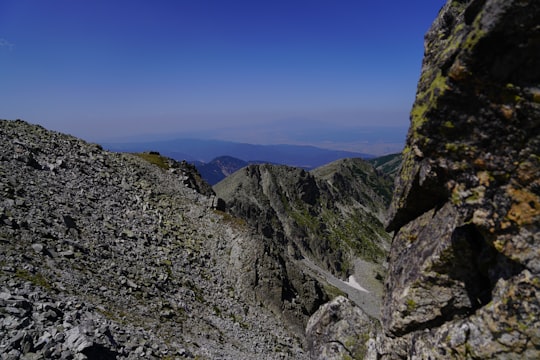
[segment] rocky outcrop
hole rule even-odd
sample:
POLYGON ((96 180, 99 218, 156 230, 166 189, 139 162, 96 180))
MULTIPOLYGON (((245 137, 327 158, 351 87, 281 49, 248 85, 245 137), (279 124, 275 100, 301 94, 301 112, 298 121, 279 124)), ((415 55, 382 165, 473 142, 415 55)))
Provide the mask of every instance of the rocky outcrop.
POLYGON ((225 201, 227 211, 246 220, 261 235, 287 247, 290 254, 297 258, 304 256, 311 258, 322 267, 344 278, 352 274, 352 262, 356 256, 375 262, 382 262, 385 256, 389 235, 385 232, 382 224, 385 205, 389 202, 391 185, 389 179, 378 174, 371 165, 360 159, 348 159, 338 161, 310 172, 298 168, 276 165, 251 165, 235 173, 213 187, 217 195, 225 201))
POLYGON ((330 302, 323 305, 319 309, 310 319, 306 328, 306 336, 311 359, 339 360, 344 359, 362 359, 366 355, 368 343, 369 335, 374 332, 378 323, 368 316, 359 307, 343 296, 339 296, 330 302))
POLYGON ((253 261, 256 271, 251 281, 259 299, 277 312, 282 314, 284 321, 296 325, 299 331, 303 332, 309 317, 324 303, 341 292, 343 287, 352 294, 352 298, 362 304, 368 313, 376 316, 382 290, 381 282, 384 271, 382 264, 388 247, 389 235, 384 230, 382 219, 385 207, 390 199, 391 181, 377 172, 371 165, 360 159, 347 159, 334 162, 311 172, 298 168, 268 164, 248 166, 231 175, 213 187, 217 196, 225 201, 227 212, 244 220, 260 238, 265 247, 253 261), (353 274, 374 292, 363 296, 357 295, 360 291, 344 281, 353 274), (359 257, 364 259, 362 270, 370 269, 356 274, 359 257), (341 279, 334 278, 324 270, 328 270, 341 279), (266 275, 274 273, 278 275, 269 279, 266 275))
POLYGON ((540 5, 537 1, 505 0, 451 1, 446 4, 426 36, 424 61, 402 165, 390 211, 388 229, 396 232, 392 243, 382 316, 384 330, 369 357, 380 359, 407 358, 425 359, 470 358, 520 358, 535 359, 540 357, 540 321, 537 316, 540 310, 540 176, 540 24, 540 5))
MULTIPOLYGON (((259 258, 265 247, 241 221, 212 208, 213 199, 194 190, 202 190, 193 169, 176 162, 162 162, 160 158, 103 151, 99 146, 19 121, 0 121, 0 358, 5 359, 170 359, 199 358, 244 359, 308 358, 302 347, 303 335, 288 327, 266 306, 255 299, 251 278, 282 281, 279 273, 256 274, 254 259, 259 258)), ((309 295, 309 281, 304 285, 309 295)))

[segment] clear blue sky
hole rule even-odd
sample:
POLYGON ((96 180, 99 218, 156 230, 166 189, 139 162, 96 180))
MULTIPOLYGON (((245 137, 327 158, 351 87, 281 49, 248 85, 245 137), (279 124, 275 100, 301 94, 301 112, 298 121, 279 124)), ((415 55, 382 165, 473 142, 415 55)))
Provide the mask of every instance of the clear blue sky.
POLYGON ((408 127, 408 114, 413 102, 423 54, 423 37, 443 4, 444 0, 381 1, 349 0, 80 0, 0 0, 0 118, 11 119, 19 118, 90 140, 146 134, 190 134, 217 137, 256 142, 281 142, 294 139, 287 132, 288 125, 311 123, 322 129, 331 125, 345 130, 374 125, 401 128, 408 127))

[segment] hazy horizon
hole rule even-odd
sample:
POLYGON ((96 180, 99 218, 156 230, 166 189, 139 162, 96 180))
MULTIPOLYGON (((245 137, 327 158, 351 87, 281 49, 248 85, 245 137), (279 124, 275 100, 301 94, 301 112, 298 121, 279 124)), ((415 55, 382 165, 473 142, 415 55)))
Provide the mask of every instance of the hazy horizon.
POLYGON ((227 127, 217 128, 210 130, 147 134, 149 133, 136 134, 129 136, 115 136, 88 140, 106 144, 136 143, 153 142, 186 139, 215 140, 260 145, 305 145, 334 150, 340 150, 363 153, 374 155, 383 155, 402 151, 408 127, 378 127, 374 126, 358 127, 347 127, 333 126, 322 123, 316 123, 309 126, 303 126, 307 122, 297 119, 293 124, 285 129, 281 126, 276 126, 282 122, 259 125, 256 129, 227 127))
POLYGON ((252 143, 292 143, 363 152, 366 146, 387 148, 396 147, 396 139, 404 141, 423 57, 423 37, 445 1, 422 2, 363 3, 349 0, 331 3, 322 0, 274 1, 255 2, 244 0, 225 2, 215 0, 146 2, 142 0, 109 2, 102 0, 88 2, 27 0, 0 2, 0 96, 2 103, 0 119, 21 119, 97 143, 112 138, 174 134, 252 143), (376 138, 353 138, 378 128, 376 138))

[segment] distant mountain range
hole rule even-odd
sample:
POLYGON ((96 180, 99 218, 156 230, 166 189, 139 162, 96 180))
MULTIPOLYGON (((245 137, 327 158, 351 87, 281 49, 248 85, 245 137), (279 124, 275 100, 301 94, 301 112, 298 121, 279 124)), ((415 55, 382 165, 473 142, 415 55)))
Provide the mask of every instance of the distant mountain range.
POLYGON ((369 154, 355 152, 325 149, 312 146, 292 145, 259 145, 216 140, 182 139, 175 140, 119 143, 100 143, 103 147, 111 151, 132 152, 155 151, 179 161, 184 160, 195 163, 196 161, 207 163, 218 157, 229 156, 251 163, 273 163, 299 167, 307 169, 312 169, 342 158, 360 158, 367 159, 375 157, 369 154))
POLYGON ((102 143, 101 145, 108 150, 120 152, 133 152, 138 153, 148 151, 156 151, 163 155, 179 161, 185 160, 195 165, 203 177, 209 184, 214 185, 229 175, 241 168, 251 164, 260 164, 265 163, 286 165, 310 170, 343 158, 350 158, 375 159, 374 155, 363 153, 325 149, 312 146, 290 145, 286 144, 278 145, 261 145, 215 140, 185 139, 178 139, 174 140, 145 141, 118 143, 102 143))

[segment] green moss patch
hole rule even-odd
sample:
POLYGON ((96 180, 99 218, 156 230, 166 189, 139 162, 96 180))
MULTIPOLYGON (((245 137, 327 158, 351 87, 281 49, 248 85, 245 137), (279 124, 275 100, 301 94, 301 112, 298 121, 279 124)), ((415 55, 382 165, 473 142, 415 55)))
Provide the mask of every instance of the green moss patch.
POLYGON ((159 153, 155 152, 145 152, 141 153, 136 153, 135 155, 145 160, 150 163, 155 165, 163 169, 168 170, 169 168, 169 164, 167 158, 160 155, 159 153))

